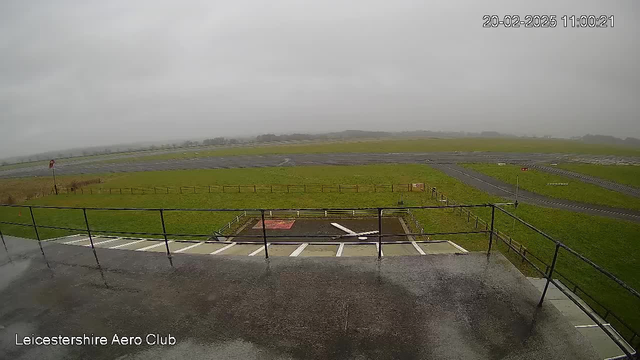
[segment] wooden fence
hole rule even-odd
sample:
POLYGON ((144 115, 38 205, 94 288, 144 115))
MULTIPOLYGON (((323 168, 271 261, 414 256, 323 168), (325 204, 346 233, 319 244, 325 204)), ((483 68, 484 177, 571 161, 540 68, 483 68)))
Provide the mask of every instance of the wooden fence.
POLYGON ((265 185, 261 184, 235 185, 178 186, 132 187, 98 187, 76 188, 62 187, 58 189, 60 194, 96 194, 129 195, 174 194, 194 194, 217 193, 360 193, 371 192, 375 193, 394 192, 425 192, 425 183, 410 183, 408 184, 300 184, 281 184, 265 185))

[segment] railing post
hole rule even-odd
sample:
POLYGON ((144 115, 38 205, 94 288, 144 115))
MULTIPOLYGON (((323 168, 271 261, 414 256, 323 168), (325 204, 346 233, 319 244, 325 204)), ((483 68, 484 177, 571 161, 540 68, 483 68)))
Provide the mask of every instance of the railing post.
POLYGON ((261 213, 262 227, 264 246, 265 258, 268 259, 268 253, 267 238, 266 233, 265 214, 265 210, 261 208, 261 213))
POLYGON ((4 237, 1 230, 0 231, 0 237, 4 246, 6 252, 8 253, 8 249, 6 245, 4 237))
POLYGON ((554 255, 552 263, 550 268, 549 273, 547 276, 547 281, 538 305, 540 307, 541 307, 547 291, 548 289, 549 284, 552 278, 553 273, 557 259, 558 254, 560 246, 560 244, 556 244, 555 252, 554 255))
POLYGON ((381 243, 382 237, 382 209, 378 207, 378 255, 378 259, 380 260, 382 256, 382 241, 381 243))
POLYGON ((108 287, 104 274, 98 259, 96 250, 93 242, 92 235, 88 221, 87 213, 86 212, 86 208, 82 208, 86 227, 92 249, 96 263, 101 274, 101 276, 105 285, 105 287, 108 287))
POLYGON ((491 227, 489 239, 489 243, 488 248, 487 255, 489 255, 491 250, 493 237, 494 229, 495 209, 495 205, 492 204, 491 226, 491 227))
POLYGON ((169 260, 171 267, 173 267, 172 257, 170 252, 165 224, 163 213, 163 209, 159 209, 161 219, 163 234, 166 248, 167 256, 169 260))
POLYGON ((32 208, 33 207, 29 206, 30 213, 32 220, 32 222, 36 236, 41 252, 46 263, 48 268, 51 269, 50 265, 47 260, 42 246, 41 241, 37 227, 37 226, 33 212, 32 208))

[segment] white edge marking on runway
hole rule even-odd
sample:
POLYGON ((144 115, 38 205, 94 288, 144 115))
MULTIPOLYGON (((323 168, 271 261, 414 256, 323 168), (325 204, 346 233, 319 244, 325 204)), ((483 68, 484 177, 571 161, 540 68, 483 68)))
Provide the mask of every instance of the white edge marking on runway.
POLYGON ((174 251, 174 253, 180 253, 185 252, 185 251, 196 247, 203 244, 203 242, 199 242, 199 243, 194 244, 178 250, 174 251))
POLYGON ((344 243, 340 243, 340 244, 337 251, 336 256, 337 257, 341 257, 343 252, 344 247, 344 243))
MULTIPOLYGON (((249 256, 254 256, 258 254, 264 250, 265 248, 265 247, 263 244, 262 246, 253 252, 248 255, 249 256)), ((268 248, 271 244, 272 243, 268 243, 266 247, 268 248)))
POLYGON ((215 255, 223 251, 224 251, 233 246, 237 244, 234 242, 230 244, 210 253, 210 255, 215 255))
POLYGON ((299 256, 302 251, 310 244, 308 243, 304 243, 300 245, 294 252, 289 255, 291 257, 295 257, 299 256))
POLYGON ((87 240, 89 240, 89 237, 84 238, 65 242, 62 244, 71 244, 82 241, 87 240))
POLYGON ((411 242, 414 247, 420 254, 421 255, 426 255, 422 248, 421 249, 415 241, 413 241, 411 242))
POLYGON ((131 245, 145 241, 147 240, 145 239, 140 239, 142 240, 138 240, 123 244, 111 247, 108 249, 117 249, 121 247, 125 247, 126 246, 131 245))
MULTIPOLYGON (((152 245, 138 249, 134 250, 137 251, 144 251, 157 247, 164 245, 165 245, 165 242, 161 241, 158 242, 160 243, 152 245)), ((174 241, 170 240, 166 242, 167 244, 172 242, 174 241)))
POLYGON ((455 247, 463 253, 468 253, 468 251, 460 246, 450 241, 446 241, 450 244, 455 247))
MULTIPOLYGON (((103 241, 95 243, 93 243, 94 246, 106 243, 109 243, 114 241, 119 240, 122 238, 120 237, 116 237, 116 238, 103 241)), ((87 244, 89 245, 83 245, 86 246, 91 246, 91 244, 87 244)))

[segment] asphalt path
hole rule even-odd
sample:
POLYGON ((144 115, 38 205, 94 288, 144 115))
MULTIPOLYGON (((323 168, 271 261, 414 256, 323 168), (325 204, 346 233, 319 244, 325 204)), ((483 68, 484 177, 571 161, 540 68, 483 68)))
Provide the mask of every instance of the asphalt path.
MULTIPOLYGON (((519 202, 534 205, 552 208, 567 210, 593 215, 636 222, 640 224, 640 211, 608 207, 549 197, 536 193, 519 189, 517 198, 519 202)), ((469 185, 493 195, 502 197, 514 201, 516 197, 516 191, 515 186, 476 171, 453 164, 434 164, 428 164, 436 169, 441 171, 448 175, 456 178, 468 185, 469 185)))

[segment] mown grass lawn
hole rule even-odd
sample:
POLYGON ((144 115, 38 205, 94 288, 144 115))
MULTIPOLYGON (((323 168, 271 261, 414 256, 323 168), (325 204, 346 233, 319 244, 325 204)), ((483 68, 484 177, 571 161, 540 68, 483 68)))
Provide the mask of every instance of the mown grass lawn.
POLYGON ((527 171, 521 171, 521 166, 513 165, 508 165, 500 166, 496 164, 464 164, 464 166, 495 178, 515 186, 519 182, 519 188, 555 198, 571 200, 586 203, 602 205, 636 210, 640 210, 640 199, 614 191, 608 190, 593 184, 588 184, 576 179, 531 169, 527 171), (551 183, 569 183, 565 186, 549 185, 551 183))
POLYGON ((640 188, 640 166, 624 165, 607 165, 585 164, 559 164, 557 167, 576 172, 581 173, 624 184, 640 188))
MULTIPOLYGON (((101 176, 107 182, 95 186, 138 187, 232 184, 378 184, 424 182, 461 204, 498 202, 503 200, 470 187, 425 165, 369 165, 365 166, 333 166, 208 170, 130 173, 101 176)), ((230 193, 119 195, 61 195, 32 200, 28 204, 88 207, 183 208, 313 208, 336 207, 375 207, 394 206, 401 198, 406 205, 436 205, 429 192, 397 193, 347 192, 341 193, 230 193)), ((636 240, 640 232, 640 224, 521 204, 515 211, 517 215, 596 262, 635 288, 640 288, 640 243, 636 240)), ((559 271, 568 276, 626 320, 640 328, 640 314, 636 311, 638 303, 592 269, 562 253, 558 266, 559 271)), ((105 233, 111 231, 160 233, 162 230, 158 212, 89 210, 88 217, 92 228, 105 233)), ((236 216, 237 212, 222 213, 212 212, 178 212, 168 211, 165 215, 167 233, 210 234, 236 216)), ((554 248, 553 243, 497 211, 495 227, 509 234, 533 253, 550 264, 554 248)), ((451 210, 415 210, 416 216, 428 232, 475 230, 474 220, 467 222, 467 217, 451 210)), ((82 210, 65 210, 33 209, 37 222, 42 225, 84 228, 82 210)), ((470 250, 485 250, 487 246, 487 235, 447 236, 433 237, 450 239, 470 250)), ((5 221, 14 221, 30 225, 31 219, 28 210, 15 208, 0 208, 0 218, 5 221)), ((6 234, 34 238, 33 228, 1 225, 0 229, 6 234)), ((40 229, 43 238, 65 235, 76 231, 40 229)), ((490 219, 490 209, 478 209, 473 211, 486 220, 490 219)))

